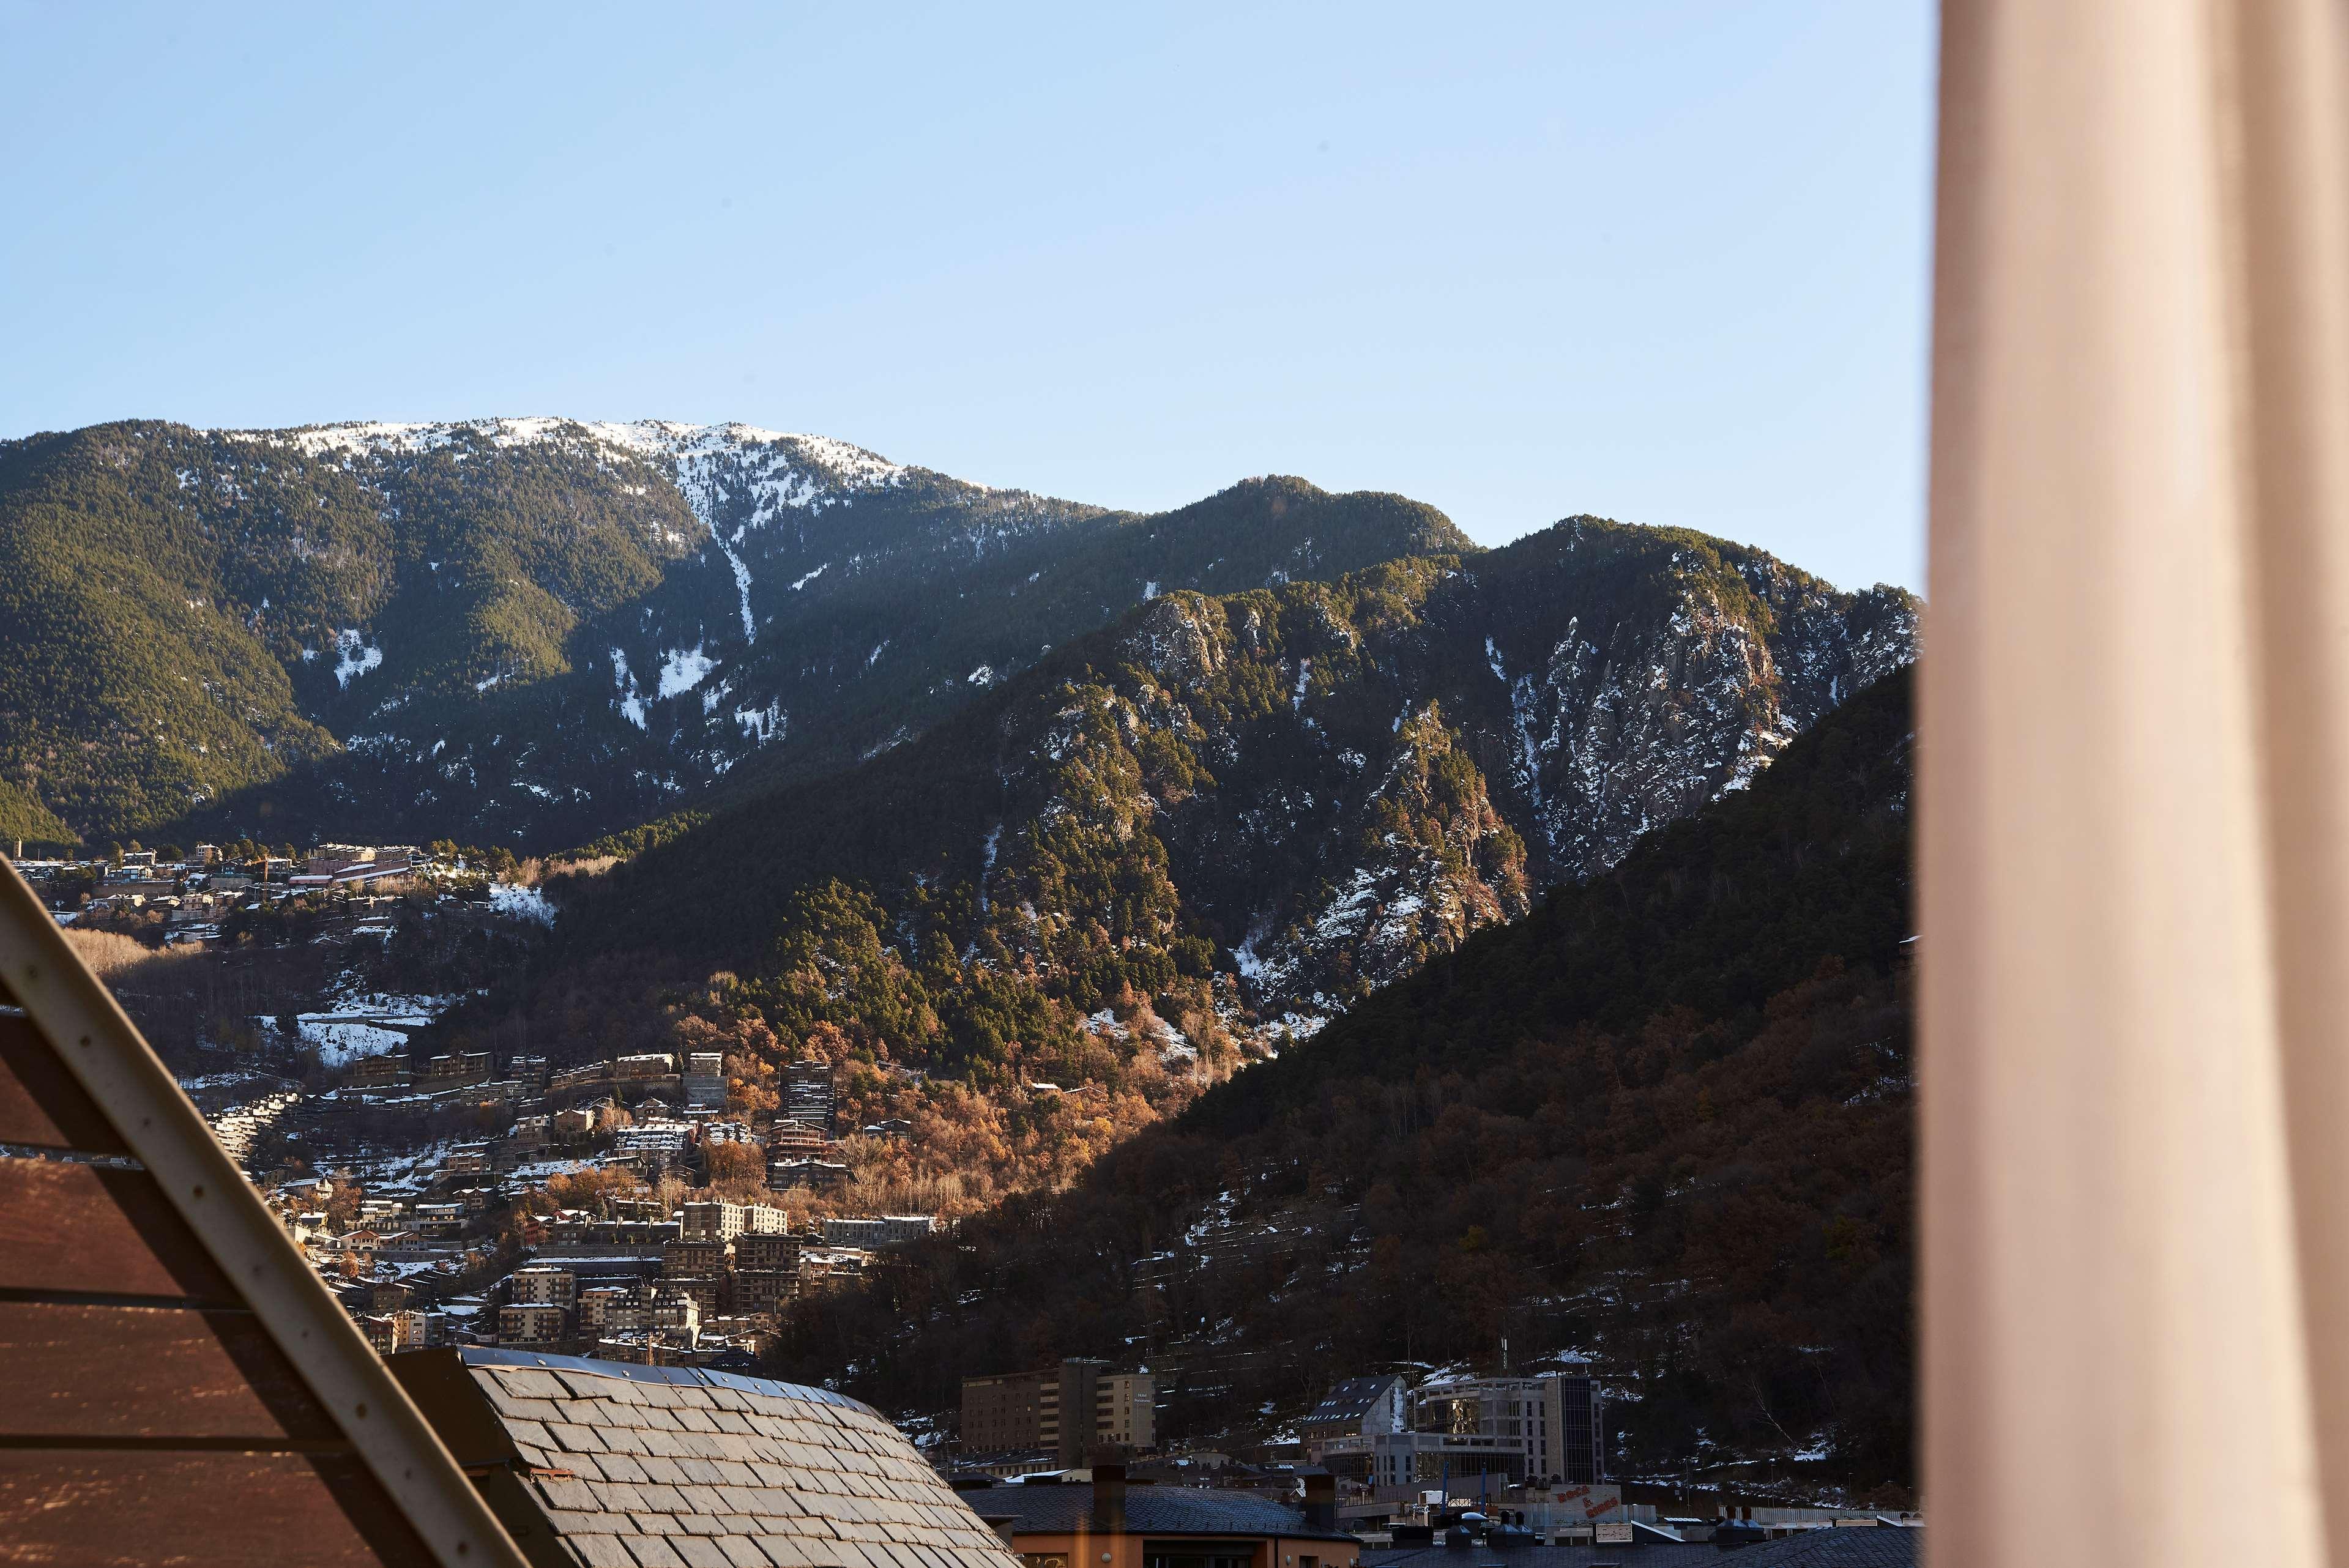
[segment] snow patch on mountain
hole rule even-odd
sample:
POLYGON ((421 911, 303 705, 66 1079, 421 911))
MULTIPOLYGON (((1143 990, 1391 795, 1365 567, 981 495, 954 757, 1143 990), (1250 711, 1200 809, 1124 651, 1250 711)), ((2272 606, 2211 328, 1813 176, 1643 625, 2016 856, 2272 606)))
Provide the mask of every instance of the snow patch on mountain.
POLYGON ((732 717, 746 737, 756 744, 763 745, 787 733, 788 717, 779 697, 761 708, 737 708, 732 717))
POLYGON ((664 700, 694 690, 715 666, 716 661, 706 654, 699 644, 692 648, 667 651, 659 675, 658 696, 664 700))
POLYGON ((368 645, 358 629, 337 630, 335 645, 338 657, 335 674, 338 687, 347 688, 351 679, 378 668, 384 660, 381 646, 368 645))
POLYGON ((552 927, 555 920, 555 910, 539 888, 493 881, 488 888, 490 906, 501 914, 552 927))
POLYGON ((641 731, 648 728, 647 711, 643 699, 636 691, 624 649, 615 646, 608 654, 613 665, 615 684, 618 694, 615 703, 622 714, 641 731))

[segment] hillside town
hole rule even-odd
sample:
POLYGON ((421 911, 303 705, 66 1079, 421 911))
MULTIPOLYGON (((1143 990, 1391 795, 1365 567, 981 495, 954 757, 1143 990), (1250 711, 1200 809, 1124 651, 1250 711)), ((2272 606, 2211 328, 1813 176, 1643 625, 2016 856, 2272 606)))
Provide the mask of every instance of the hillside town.
MULTIPOLYGON (((848 1140, 904 1140, 913 1130, 902 1119, 843 1128, 834 1068, 820 1061, 783 1067, 770 1111, 730 1105, 726 1059, 719 1053, 630 1052, 563 1066, 529 1051, 410 1052, 409 1039, 453 998, 374 996, 256 1021, 260 1036, 313 1063, 302 1081, 235 1068, 183 1078, 222 1145, 243 1161, 268 1209, 378 1355, 526 1356, 535 1366, 603 1362, 756 1378, 793 1303, 857 1280, 947 1228, 939 1214, 857 1210, 848 1140)), ((957 1491, 1026 1519, 1030 1501, 1109 1487, 1167 1487, 1294 1511, 1377 1558, 1433 1544, 1742 1543, 1802 1531, 1916 1523, 1915 1515, 1742 1501, 1610 1477, 1604 1376, 1588 1365, 1493 1376, 1463 1367, 1380 1371, 1339 1380, 1303 1418, 1267 1428, 1261 1412, 1231 1411, 1232 1440, 1166 1440, 1162 1418, 1169 1390, 1153 1368, 1071 1357, 1046 1367, 973 1373, 950 1418, 907 1412, 903 1429, 957 1491)), ((302 913, 364 936, 388 907, 450 904, 526 923, 553 918, 510 856, 435 847, 320 843, 305 851, 247 844, 117 848, 88 859, 19 862, 62 925, 183 953, 231 942, 257 917, 302 913)), ((1047 1507, 1022 1532, 1057 1528, 1047 1507)), ((1263 1245, 1236 1232, 1210 1245, 1263 1245)))
MULTIPOLYGON (((319 1088, 233 1068, 182 1079, 225 1147, 242 1159, 280 1222, 382 1353, 445 1343, 508 1346, 662 1365, 752 1367, 771 1342, 779 1309, 797 1294, 864 1273, 877 1253, 933 1233, 934 1214, 843 1212, 828 1196, 848 1181, 829 1065, 787 1067, 776 1113, 730 1116, 721 1055, 641 1053, 554 1068, 544 1056, 465 1050, 412 1059, 406 1047, 444 998, 376 998, 380 1005, 256 1020, 326 1069, 319 1088)), ((298 854, 252 845, 119 850, 90 860, 16 862, 46 892, 57 922, 183 949, 221 941, 231 921, 281 909, 337 913, 363 935, 377 906, 421 898, 478 903, 523 921, 543 917, 535 891, 503 880, 512 858, 432 847, 322 844, 298 854)), ((905 1124, 887 1121, 847 1130, 877 1140, 905 1136, 905 1124)))
POLYGON ((1121 1370, 1109 1362, 1071 1357, 1051 1367, 968 1377, 962 1383, 958 1441, 941 1449, 940 1461, 964 1488, 1094 1483, 1106 1466, 1125 1484, 1205 1487, 1275 1497, 1361 1544, 1371 1555, 1421 1547, 1676 1543, 1744 1544, 1811 1531, 1867 1526, 1915 1527, 1918 1515, 1869 1510, 1791 1507, 1671 1495, 1651 1486, 1627 1486, 1608 1475, 1604 1382, 1593 1367, 1512 1377, 1460 1371, 1375 1374, 1339 1380, 1301 1420, 1246 1447, 1159 1446, 1153 1425, 1157 1387, 1148 1368, 1121 1370))
POLYGON ((510 851, 465 851, 445 841, 429 847, 322 842, 303 850, 244 841, 231 844, 198 843, 190 848, 111 843, 102 852, 70 858, 27 858, 22 839, 13 843, 13 864, 44 892, 61 923, 119 930, 169 947, 218 942, 230 917, 280 907, 371 906, 379 899, 421 891, 523 908, 531 906, 530 891, 502 880, 518 865, 510 851))

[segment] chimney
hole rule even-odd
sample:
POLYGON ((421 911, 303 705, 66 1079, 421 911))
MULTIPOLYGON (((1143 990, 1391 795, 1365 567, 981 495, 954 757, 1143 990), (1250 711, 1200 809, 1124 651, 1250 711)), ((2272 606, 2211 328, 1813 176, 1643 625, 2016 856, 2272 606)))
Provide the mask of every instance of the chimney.
POLYGON ((1316 1530, 1334 1532, 1337 1527, 1336 1480, 1331 1474, 1308 1474, 1304 1479, 1305 1490, 1303 1513, 1308 1526, 1316 1530))
POLYGON ((1096 1463, 1092 1468, 1092 1480, 1091 1530, 1097 1534, 1123 1534, 1126 1528, 1126 1466, 1122 1463, 1096 1463))

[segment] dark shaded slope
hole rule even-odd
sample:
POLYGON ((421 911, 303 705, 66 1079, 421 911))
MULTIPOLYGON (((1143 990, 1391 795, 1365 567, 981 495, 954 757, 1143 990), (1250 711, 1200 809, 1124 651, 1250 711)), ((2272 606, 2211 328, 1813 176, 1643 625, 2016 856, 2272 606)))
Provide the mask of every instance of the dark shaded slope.
POLYGON ((1402 1362, 1495 1367, 1505 1336, 1519 1369, 1569 1350, 1596 1357, 1617 1393, 1616 1474, 1681 1473, 1742 1460, 1741 1487, 1797 1490, 1824 1481, 1897 1496, 1910 1485, 1910 1087, 1906 966, 1909 680, 1904 672, 1829 714, 1745 790, 1648 840, 1610 872, 1553 893, 1529 919, 1482 932, 1270 1066, 1248 1069, 1173 1120, 1142 1131, 1059 1196, 1014 1199, 855 1290, 800 1304, 776 1364, 792 1375, 853 1367, 852 1391, 892 1408, 950 1409, 958 1377, 1077 1354, 1146 1361, 1168 1391, 1163 1430, 1175 1437, 1247 1433, 1293 1418, 1334 1378, 1402 1362))
POLYGON ((1661 828, 1613 870, 1551 893, 1527 919, 1481 934, 1334 1023, 1312 1043, 1211 1092, 1192 1113, 1201 1128, 1243 1131, 1308 1101, 1330 1077, 1406 1078, 1430 1064, 1451 1069, 1517 1043, 1586 1024, 1618 1031, 1664 1007, 1686 1007, 1707 1018, 1736 1018, 1805 979, 1828 955, 1881 971, 1892 965, 1906 931, 1910 679, 1906 670, 1858 694, 1786 752, 1748 789, 1729 794, 1698 815, 1661 828))

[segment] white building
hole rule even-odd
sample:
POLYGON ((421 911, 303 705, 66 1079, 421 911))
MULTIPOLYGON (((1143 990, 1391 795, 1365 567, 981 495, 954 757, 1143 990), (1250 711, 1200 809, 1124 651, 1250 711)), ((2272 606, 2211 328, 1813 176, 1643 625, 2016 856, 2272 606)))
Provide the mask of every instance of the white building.
POLYGON ((825 1244, 869 1249, 910 1242, 933 1234, 937 1229, 936 1216, 930 1214, 905 1214, 847 1218, 827 1218, 823 1222, 825 1244))

